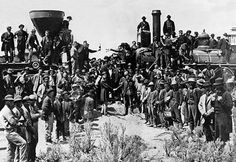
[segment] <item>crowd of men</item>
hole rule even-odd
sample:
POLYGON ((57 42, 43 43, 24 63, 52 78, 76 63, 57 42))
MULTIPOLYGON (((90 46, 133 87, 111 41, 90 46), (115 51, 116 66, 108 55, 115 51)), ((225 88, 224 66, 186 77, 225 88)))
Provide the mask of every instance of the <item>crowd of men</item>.
MULTIPOLYGON (((59 65, 58 69, 53 69, 47 70, 39 69, 37 74, 31 75, 28 67, 15 75, 11 68, 1 74, 0 81, 1 94, 4 95, 4 105, 1 111, 1 115, 8 144, 7 154, 8 156, 8 161, 35 161, 36 156, 35 151, 38 140, 38 119, 40 118, 45 121, 46 137, 46 142, 52 143, 51 135, 53 128, 53 122, 56 121, 56 136, 58 141, 65 141, 70 134, 70 128, 73 123, 82 123, 93 120, 93 111, 98 109, 101 104, 101 115, 108 115, 107 107, 110 102, 121 101, 124 105, 124 115, 132 114, 135 108, 145 115, 145 123, 151 127, 168 127, 174 125, 180 129, 184 126, 188 126, 192 132, 197 126, 202 126, 207 141, 211 141, 219 138, 223 141, 229 140, 229 135, 232 130, 232 122, 231 118, 236 96, 234 76, 226 81, 221 74, 219 77, 210 66, 202 70, 188 67, 175 69, 170 66, 164 67, 156 62, 153 64, 147 63, 141 64, 133 62, 133 54, 138 47, 134 41, 131 46, 126 43, 122 43, 117 50, 113 50, 114 54, 103 59, 89 58, 89 52, 96 52, 85 47, 86 41, 83 46, 75 41, 70 51, 70 55, 72 60, 72 71, 66 66, 59 65), (82 62, 80 58, 84 58, 82 62)), ((191 36, 189 30, 182 39, 181 31, 177 39, 179 49, 186 43, 185 40, 191 36)), ((173 36, 174 31, 168 29, 173 36)), ((66 60, 64 65, 69 64, 66 60)), ((165 42, 164 47, 168 47, 165 42)))
MULTIPOLYGON (((179 30, 177 35, 175 28, 175 23, 168 14, 167 19, 164 23, 163 28, 163 36, 161 36, 160 43, 156 37, 153 38, 153 44, 151 44, 150 48, 156 50, 156 54, 158 65, 164 67, 162 68, 169 67, 174 68, 177 64, 188 63, 192 63, 194 62, 192 54, 194 49, 198 48, 200 45, 202 50, 209 49, 213 50, 218 49, 222 51, 221 55, 223 56, 226 63, 230 63, 230 59, 232 50, 230 46, 230 43, 228 39, 228 34, 224 33, 222 37, 220 36, 215 37, 213 33, 209 36, 203 29, 203 33, 198 34, 200 32, 195 31, 193 36, 191 30, 187 30, 184 34, 184 30, 179 30)), ((137 31, 139 32, 139 30, 144 33, 150 31, 149 23, 146 21, 146 17, 142 16, 142 20, 137 27, 137 31)), ((144 40, 149 38, 145 38, 144 40)))

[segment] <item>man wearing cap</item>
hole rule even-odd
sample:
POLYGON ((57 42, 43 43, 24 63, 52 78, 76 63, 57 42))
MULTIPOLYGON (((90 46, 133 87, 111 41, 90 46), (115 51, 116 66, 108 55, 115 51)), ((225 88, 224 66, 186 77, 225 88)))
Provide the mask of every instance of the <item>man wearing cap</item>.
POLYGON ((37 53, 38 51, 40 46, 39 43, 38 39, 36 35, 36 30, 34 29, 32 29, 31 33, 28 38, 26 43, 26 47, 29 49, 29 53, 27 61, 30 62, 33 54, 33 50, 35 49, 37 53))
MULTIPOLYGON (((23 115, 26 121, 25 122, 26 129, 25 134, 26 139, 25 137, 25 139, 27 143, 28 151, 30 152, 33 150, 30 150, 30 147, 35 141, 32 139, 35 138, 35 133, 36 131, 34 127, 33 128, 33 123, 31 113, 29 108, 30 100, 29 96, 25 96, 22 100, 23 103, 21 107, 23 111, 23 115)), ((28 154, 28 160, 31 161, 31 159, 32 155, 28 154)))
POLYGON ((23 30, 24 26, 25 25, 21 24, 19 26, 20 31, 19 29, 14 35, 17 39, 17 44, 18 56, 21 62, 25 61, 25 54, 26 42, 28 37, 28 33, 27 32, 23 30))
POLYGON ((225 142, 229 140, 229 135, 232 131, 232 121, 231 116, 232 112, 233 102, 231 94, 227 91, 226 91, 224 87, 224 83, 223 78, 218 78, 214 81, 216 82, 212 85, 215 87, 215 93, 212 100, 214 101, 213 105, 215 113, 215 139, 219 138, 221 140, 225 142))
POLYGON ((14 86, 14 79, 12 73, 12 69, 8 69, 7 71, 7 75, 4 76, 3 79, 5 83, 5 84, 4 87, 5 85, 6 94, 10 94, 13 95, 15 91, 14 86))
POLYGON ((23 123, 18 122, 19 120, 16 116, 12 110, 13 110, 14 106, 14 100, 12 95, 9 95, 5 96, 5 105, 1 111, 2 112, 0 112, 3 123, 5 133, 7 141, 8 141, 7 156, 7 161, 14 161, 14 156, 17 145, 19 148, 19 159, 23 162, 27 162, 27 144, 24 138, 17 133, 16 128, 23 125, 21 124, 23 123))
POLYGON ((213 78, 215 75, 214 68, 213 70, 210 63, 208 63, 206 68, 202 70, 202 74, 204 74, 204 79, 207 81, 213 78))
POLYGON ((42 102, 46 95, 46 92, 49 87, 49 77, 46 73, 43 77, 43 82, 38 88, 37 92, 37 96, 39 104, 40 106, 42 103, 42 102))
POLYGON ((174 21, 171 20, 171 16, 169 15, 168 14, 167 19, 164 23, 163 30, 164 35, 166 33, 167 33, 171 35, 173 35, 173 34, 175 31, 175 25, 174 21))
POLYGON ((55 110, 54 113, 56 120, 56 137, 58 141, 65 140, 65 132, 64 128, 65 116, 65 109, 62 108, 62 95, 66 94, 65 93, 65 92, 62 93, 64 94, 58 93, 57 94, 54 101, 55 110), (61 135, 63 139, 60 139, 60 137, 61 135))
POLYGON ((151 90, 148 86, 149 83, 147 79, 145 79, 143 83, 143 85, 141 91, 141 96, 140 98, 142 106, 142 113, 146 114, 145 115, 145 124, 148 124, 149 122, 148 114, 148 110, 147 105, 148 107, 147 100, 148 98, 151 90))
POLYGON ((32 121, 32 125, 34 129, 34 133, 32 137, 32 140, 29 146, 29 160, 33 162, 34 160, 35 162, 36 156, 36 148, 38 141, 38 120, 41 116, 41 112, 39 112, 37 105, 36 107, 36 102, 37 96, 33 94, 29 96, 29 109, 32 121))
POLYGON ((11 26, 8 26, 7 28, 7 32, 3 33, 1 37, 2 45, 1 51, 4 51, 5 55, 5 61, 7 62, 11 62, 13 61, 14 53, 15 46, 14 45, 14 36, 12 32, 11 31, 12 27, 11 29, 11 26), (8 51, 10 54, 10 60, 8 57, 8 51))
POLYGON ((203 85, 203 86, 205 90, 204 92, 205 92, 200 98, 198 105, 198 108, 201 114, 201 123, 203 126, 203 131, 205 135, 206 139, 206 141, 213 141, 214 139, 214 107, 212 107, 212 100, 213 96, 212 87, 210 81, 206 81, 203 85))
POLYGON ((45 138, 46 136, 46 142, 52 143, 50 142, 52 142, 51 135, 53 128, 53 122, 54 118, 53 120, 54 103, 55 96, 53 95, 55 94, 53 89, 51 88, 50 87, 47 91, 47 95, 44 99, 42 105, 42 111, 43 109, 42 116, 43 120, 45 120, 45 125, 46 133, 45 138))
POLYGON ((150 87, 150 93, 147 101, 148 107, 148 120, 150 124, 150 127, 157 127, 157 124, 154 117, 157 114, 154 114, 154 110, 156 101, 158 96, 158 94, 155 90, 154 88, 154 84, 155 83, 151 82, 147 85, 150 87))
POLYGON ((196 83, 195 78, 190 77, 188 80, 188 88, 187 92, 186 99, 188 106, 189 118, 190 130, 193 131, 195 127, 199 124, 198 115, 198 99, 196 89, 196 83))
POLYGON ((72 19, 72 17, 71 16, 67 16, 67 19, 65 20, 63 20, 62 24, 62 28, 65 29, 69 29, 69 23, 72 19))
POLYGON ((144 15, 142 18, 142 23, 141 21, 137 27, 137 31, 138 33, 140 28, 142 33, 142 31, 150 31, 150 27, 148 21, 147 23, 146 18, 144 15))
POLYGON ((182 123, 180 111, 181 106, 179 106, 183 103, 181 103, 182 98, 181 93, 182 95, 181 91, 178 86, 177 81, 173 79, 171 83, 171 86, 172 88, 169 93, 168 91, 170 97, 169 106, 171 110, 171 113, 173 121, 176 123, 177 128, 181 128, 182 127, 182 123))
MULTIPOLYGON (((27 154, 27 160, 28 158, 28 147, 29 141, 28 136, 29 138, 27 131, 27 121, 25 117, 25 114, 23 108, 22 97, 19 95, 15 95, 14 100, 14 104, 15 106, 12 111, 13 111, 13 112, 18 120, 22 125, 21 127, 17 127, 17 130, 16 130, 19 135, 24 138, 27 144, 26 146, 27 154)), ((16 148, 14 160, 17 161, 19 161, 20 155, 20 148, 18 145, 16 148)))
POLYGON ((125 71, 124 74, 125 75, 121 78, 119 82, 119 86, 116 88, 112 90, 117 91, 120 87, 121 89, 122 92, 121 92, 123 100, 125 107, 125 114, 123 115, 127 115, 128 113, 128 105, 129 107, 128 98, 127 92, 128 88, 128 84, 129 76, 128 71, 125 71))
POLYGON ((43 72, 41 68, 39 68, 38 71, 38 73, 33 76, 32 79, 32 83, 34 84, 33 87, 33 93, 36 94, 37 94, 38 89, 39 87, 43 82, 42 72, 43 72))

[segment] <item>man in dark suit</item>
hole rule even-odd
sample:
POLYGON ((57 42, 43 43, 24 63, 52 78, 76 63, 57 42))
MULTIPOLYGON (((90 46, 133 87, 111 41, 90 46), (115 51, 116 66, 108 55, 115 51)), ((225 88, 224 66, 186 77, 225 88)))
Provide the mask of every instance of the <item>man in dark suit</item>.
POLYGON ((11 29, 11 26, 8 26, 7 28, 7 32, 3 33, 1 37, 2 45, 2 46, 1 50, 4 51, 5 55, 5 59, 7 63, 9 61, 11 62, 13 61, 13 57, 14 49, 15 45, 14 47, 14 36, 12 32, 11 31, 12 27, 11 29), (8 51, 10 54, 10 59, 8 59, 8 51))
POLYGON ((53 63, 51 61, 53 46, 53 41, 51 36, 50 35, 50 31, 46 30, 48 31, 45 31, 45 35, 42 39, 41 43, 45 58, 44 57, 43 63, 46 65, 53 63))
POLYGON ((218 138, 223 141, 225 142, 229 140, 229 135, 232 131, 232 121, 231 117, 232 113, 233 102, 231 94, 227 91, 225 90, 224 86, 224 82, 222 78, 218 78, 214 81, 216 82, 212 85, 215 87, 215 92, 216 92, 213 96, 212 102, 213 101, 214 101, 213 104, 215 115, 215 136, 216 140, 218 138))
POLYGON ((52 143, 50 142, 52 142, 51 138, 51 134, 53 129, 53 123, 54 117, 53 113, 54 109, 53 103, 54 103, 55 94, 53 89, 49 88, 47 91, 47 95, 45 99, 44 99, 42 104, 43 116, 42 116, 45 121, 46 134, 45 138, 46 136, 46 142, 52 143))
POLYGON ((137 25, 137 30, 138 32, 140 28, 141 30, 141 32, 145 30, 148 31, 150 31, 150 27, 148 21, 147 23, 146 18, 144 15, 142 18, 143 21, 139 23, 138 27, 137 25))
POLYGON ((173 35, 175 31, 175 25, 174 21, 171 20, 171 16, 169 14, 167 17, 167 20, 164 22, 163 31, 164 34, 169 33, 167 34, 173 35))
POLYGON ((98 50, 93 50, 89 48, 89 43, 88 45, 87 41, 84 41, 83 44, 83 50, 81 51, 83 56, 84 56, 83 61, 83 66, 85 61, 89 62, 89 53, 94 53, 100 51, 100 49, 98 50))
POLYGON ((24 58, 25 53, 26 43, 28 37, 28 33, 27 32, 23 30, 24 26, 22 23, 21 25, 19 25, 20 30, 17 31, 14 35, 16 38, 17 36, 17 44, 18 56, 21 62, 22 60, 22 62, 25 61, 25 56, 24 58))
POLYGON ((215 38, 214 39, 215 35, 213 34, 211 34, 211 37, 209 41, 209 48, 212 49, 216 49, 217 48, 217 44, 218 44, 215 38))
POLYGON ((219 45, 219 49, 223 50, 222 51, 222 55, 225 57, 226 63, 229 63, 230 62, 231 52, 230 45, 229 41, 227 37, 228 37, 227 33, 224 33, 223 36, 224 37, 220 40, 219 45))

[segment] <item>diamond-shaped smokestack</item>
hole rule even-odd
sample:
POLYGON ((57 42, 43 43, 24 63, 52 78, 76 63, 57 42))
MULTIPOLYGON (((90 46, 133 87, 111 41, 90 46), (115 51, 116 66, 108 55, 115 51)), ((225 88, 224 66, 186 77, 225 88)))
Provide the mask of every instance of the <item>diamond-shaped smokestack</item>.
POLYGON ((44 36, 46 30, 48 30, 50 31, 52 35, 57 35, 61 29, 62 24, 63 20, 63 19, 65 15, 63 11, 55 10, 34 10, 29 12, 30 17, 36 29, 40 36, 44 36))

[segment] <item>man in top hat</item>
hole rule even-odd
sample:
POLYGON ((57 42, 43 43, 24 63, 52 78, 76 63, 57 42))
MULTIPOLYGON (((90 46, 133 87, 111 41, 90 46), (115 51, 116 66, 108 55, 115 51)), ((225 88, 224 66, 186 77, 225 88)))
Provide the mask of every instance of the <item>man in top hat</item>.
POLYGON ((200 111, 201 115, 201 123, 203 126, 203 131, 205 135, 206 139, 206 141, 213 141, 214 139, 214 108, 212 104, 213 95, 212 86, 211 82, 210 81, 206 81, 203 85, 204 89, 205 90, 203 94, 200 98, 198 105, 198 110, 200 111))
POLYGON ((146 18, 144 15, 142 18, 142 23, 141 21, 137 27, 137 31, 138 33, 140 28, 142 33, 142 31, 150 31, 150 27, 148 21, 147 23, 146 18))
POLYGON ((24 25, 22 24, 20 24, 19 27, 20 31, 19 29, 14 35, 17 39, 17 44, 18 56, 21 62, 25 61, 25 54, 26 42, 28 38, 28 34, 27 32, 22 29, 24 29, 24 25))
POLYGON ((8 26, 7 28, 7 32, 3 33, 1 37, 2 45, 1 51, 4 51, 5 55, 5 61, 7 62, 11 62, 13 61, 14 53, 15 46, 14 45, 14 36, 12 32, 11 31, 12 27, 11 29, 11 26, 8 26), (8 57, 8 51, 10 55, 10 60, 8 57))
POLYGON ((19 122, 19 119, 13 111, 14 105, 14 100, 12 95, 6 95, 4 101, 5 99, 5 105, 1 111, 0 114, 1 114, 1 118, 3 122, 4 129, 7 141, 8 141, 7 156, 7 161, 14 161, 14 158, 18 155, 15 155, 15 151, 18 146, 19 149, 19 157, 20 161, 25 162, 27 162, 28 161, 27 156, 27 144, 24 138, 17 132, 17 128, 21 127, 23 123, 19 122))
POLYGON ((33 50, 35 49, 37 53, 38 51, 40 46, 39 43, 36 33, 36 31, 37 30, 33 29, 32 28, 31 33, 28 38, 26 43, 26 47, 29 49, 29 53, 27 61, 30 62, 33 54, 33 50))
POLYGON ((50 87, 47 91, 47 95, 44 99, 42 105, 42 116, 43 120, 45 120, 46 136, 45 135, 46 139, 46 143, 47 142, 51 143, 52 142, 51 135, 53 128, 53 119, 54 121, 53 117, 54 105, 55 93, 53 89, 51 88, 50 87))
POLYGON ((168 14, 167 19, 164 23, 163 30, 164 35, 166 33, 167 33, 171 35, 173 35, 175 31, 175 25, 174 21, 171 20, 171 16, 169 15, 168 14))
POLYGON ((212 85, 215 87, 215 93, 213 97, 212 101, 214 101, 213 105, 215 114, 215 136, 216 140, 218 138, 221 140, 225 142, 229 140, 229 135, 232 131, 232 121, 231 116, 232 112, 233 102, 231 94, 229 92, 225 90, 223 78, 218 78, 214 81, 216 82, 212 85))

